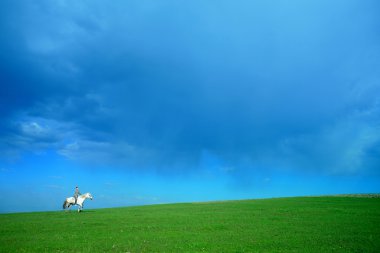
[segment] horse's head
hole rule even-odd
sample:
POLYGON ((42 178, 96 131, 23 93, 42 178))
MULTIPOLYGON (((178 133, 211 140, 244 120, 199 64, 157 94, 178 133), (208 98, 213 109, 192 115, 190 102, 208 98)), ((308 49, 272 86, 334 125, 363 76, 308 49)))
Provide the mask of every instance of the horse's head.
POLYGON ((90 199, 93 200, 93 195, 92 197, 91 193, 87 193, 86 192, 85 197, 90 199))

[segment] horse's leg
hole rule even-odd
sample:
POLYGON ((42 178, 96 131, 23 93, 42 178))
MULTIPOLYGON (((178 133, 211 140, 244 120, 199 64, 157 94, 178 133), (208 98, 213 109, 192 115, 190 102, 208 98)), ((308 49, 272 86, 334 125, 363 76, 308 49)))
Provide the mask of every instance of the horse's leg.
POLYGON ((78 212, 81 212, 83 209, 83 203, 84 205, 82 197, 79 201, 78 199, 78 203, 77 203, 79 207, 78 208, 78 212))
POLYGON ((65 205, 64 211, 67 212, 69 211, 70 205, 71 204, 67 203, 65 205))

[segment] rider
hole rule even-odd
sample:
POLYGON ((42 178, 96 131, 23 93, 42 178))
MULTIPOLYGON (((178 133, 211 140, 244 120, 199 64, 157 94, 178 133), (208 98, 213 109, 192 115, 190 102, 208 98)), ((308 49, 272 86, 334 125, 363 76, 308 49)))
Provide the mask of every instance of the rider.
POLYGON ((77 203, 77 199, 79 195, 81 195, 81 192, 80 194, 79 190, 78 186, 76 186, 74 194, 75 201, 75 205, 77 203))

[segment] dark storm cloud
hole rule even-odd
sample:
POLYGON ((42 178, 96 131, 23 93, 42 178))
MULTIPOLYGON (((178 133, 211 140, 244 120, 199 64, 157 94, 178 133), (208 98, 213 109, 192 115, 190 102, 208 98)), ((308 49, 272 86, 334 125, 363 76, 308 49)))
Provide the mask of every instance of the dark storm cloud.
POLYGON ((100 1, 42 1, 19 4, 15 1, 3 1, 1 24, 2 36, 1 44, 1 113, 4 119, 0 126, 2 139, 13 145, 13 150, 54 149, 60 154, 72 159, 141 166, 196 167, 205 150, 217 156, 228 165, 241 164, 248 160, 255 166, 321 170, 341 173, 375 169, 378 164, 380 133, 378 127, 380 119, 379 105, 380 81, 378 70, 380 66, 378 3, 374 0, 363 3, 356 1, 313 1, 307 3, 303 1, 238 2, 172 1, 115 1, 111 3, 100 1))

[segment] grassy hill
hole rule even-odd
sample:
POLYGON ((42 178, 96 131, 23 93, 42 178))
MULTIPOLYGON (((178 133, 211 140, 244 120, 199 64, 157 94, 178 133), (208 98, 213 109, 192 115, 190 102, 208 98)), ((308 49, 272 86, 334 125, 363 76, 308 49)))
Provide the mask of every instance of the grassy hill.
POLYGON ((0 214, 0 252, 319 252, 380 252, 380 198, 338 197, 307 197, 218 202, 157 205, 108 209, 86 210, 82 213, 73 212, 46 212, 7 214, 0 214))

